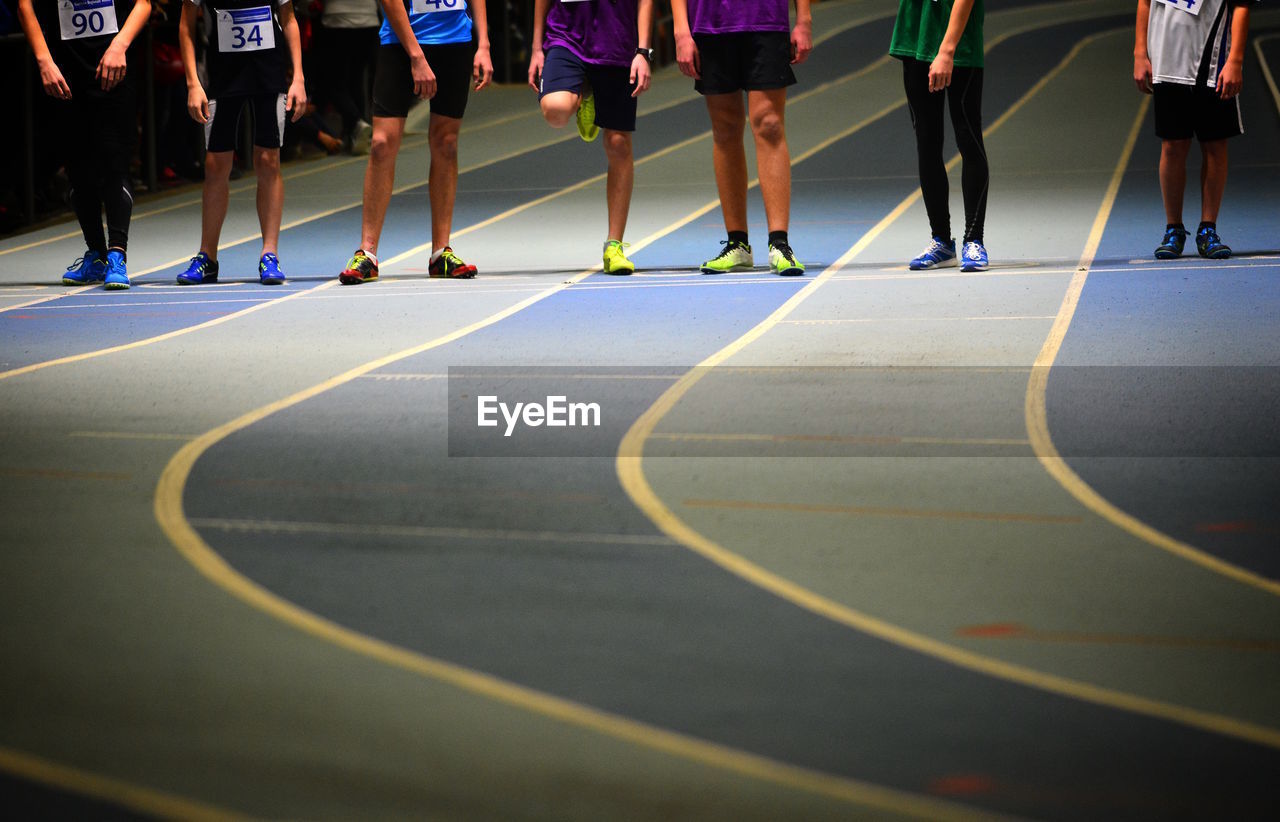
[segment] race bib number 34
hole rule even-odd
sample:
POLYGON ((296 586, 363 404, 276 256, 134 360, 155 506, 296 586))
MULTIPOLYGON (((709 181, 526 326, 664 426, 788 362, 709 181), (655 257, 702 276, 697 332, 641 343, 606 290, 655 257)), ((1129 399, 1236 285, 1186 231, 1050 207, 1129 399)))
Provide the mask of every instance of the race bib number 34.
POLYGON ((1165 5, 1189 13, 1194 16, 1198 16, 1202 7, 1204 0, 1155 0, 1165 5))
POLYGON ((61 35, 62 41, 113 34, 118 31, 118 24, 113 0, 58 0, 58 5, 61 35))
POLYGON ((463 10, 466 6, 466 0, 411 0, 410 12, 414 14, 422 14, 453 11, 463 10))
POLYGON ((272 11, 270 5, 236 10, 220 10, 217 14, 219 51, 236 53, 271 49, 275 47, 272 11))

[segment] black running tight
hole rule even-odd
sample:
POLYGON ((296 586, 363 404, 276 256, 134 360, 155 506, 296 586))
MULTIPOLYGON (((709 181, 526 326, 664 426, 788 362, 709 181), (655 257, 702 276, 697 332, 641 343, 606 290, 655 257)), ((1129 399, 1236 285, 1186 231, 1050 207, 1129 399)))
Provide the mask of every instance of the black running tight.
POLYGON ((966 221, 963 241, 983 243, 989 181, 989 171, 982 134, 981 107, 983 68, 954 67, 951 84, 945 92, 929 93, 928 88, 929 63, 906 57, 903 61, 905 90, 916 138, 920 183, 932 234, 943 239, 950 239, 949 186, 944 157, 944 102, 948 104, 958 147, 962 158, 962 186, 966 221))
POLYGON ((71 203, 83 233, 87 248, 98 252, 104 259, 108 248, 126 249, 133 204, 131 188, 130 166, 134 151, 137 130, 136 95, 132 83, 127 81, 110 92, 77 90, 70 103, 72 115, 67 126, 70 132, 67 172, 71 187, 71 203), (105 210, 107 231, 104 236, 102 217, 105 210))

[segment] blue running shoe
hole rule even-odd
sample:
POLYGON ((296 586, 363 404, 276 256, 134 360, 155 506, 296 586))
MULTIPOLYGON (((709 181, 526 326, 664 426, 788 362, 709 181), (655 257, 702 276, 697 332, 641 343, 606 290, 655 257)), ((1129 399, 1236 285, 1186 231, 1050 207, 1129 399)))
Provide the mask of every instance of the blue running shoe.
POLYGON ((925 270, 940 267, 956 265, 956 248, 954 239, 948 240, 943 240, 937 237, 933 237, 929 246, 918 256, 910 261, 909 270, 925 270))
POLYGON ((95 251, 87 250, 83 257, 77 259, 69 266, 62 278, 62 284, 68 286, 78 286, 89 285, 100 282, 104 279, 106 268, 106 263, 95 251))
POLYGON ((261 257, 259 265, 259 271, 260 281, 262 285, 279 285, 284 283, 286 279, 285 274, 280 270, 278 256, 272 253, 267 253, 261 257))
POLYGON ((1159 260, 1175 259, 1181 257, 1187 236, 1187 231, 1183 228, 1176 226, 1167 229, 1160 245, 1154 251, 1155 258, 1159 260))
POLYGON ((984 245, 971 241, 964 244, 961 261, 961 272, 969 272, 986 271, 989 267, 988 255, 984 245))
POLYGON ((1230 247, 1223 243, 1217 233, 1215 227, 1203 226, 1198 231, 1196 237, 1197 250, 1200 256, 1209 259, 1226 259, 1231 257, 1232 251, 1230 247))
POLYGON ((187 269, 177 276, 177 285, 188 285, 217 283, 219 267, 217 261, 211 260, 204 252, 200 252, 191 258, 187 269))
POLYGON ((128 290, 131 285, 127 272, 124 252, 117 249, 112 249, 108 251, 104 281, 104 288, 108 290, 128 290))

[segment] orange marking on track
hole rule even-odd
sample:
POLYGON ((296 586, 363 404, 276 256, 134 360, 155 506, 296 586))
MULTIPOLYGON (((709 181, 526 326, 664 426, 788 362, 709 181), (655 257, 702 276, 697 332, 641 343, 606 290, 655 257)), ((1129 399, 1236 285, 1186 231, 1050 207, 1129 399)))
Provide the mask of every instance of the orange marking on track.
POLYGON ((952 796, 967 796, 988 795, 994 793, 996 789, 996 783, 991 777, 981 774, 952 774, 934 779, 929 783, 928 792, 935 795, 952 796))
POLYGON ((956 635, 961 637, 987 639, 1016 639, 1048 643, 1115 645, 1131 645, 1188 648, 1219 649, 1274 653, 1280 652, 1280 640, 1225 637, 1191 637, 1058 631, 1040 631, 1015 623, 994 623, 985 625, 965 626, 956 630, 956 635))
POLYGON ((1028 633, 1028 629, 1024 626, 1014 623, 997 623, 993 624, 962 627, 956 631, 958 636, 990 638, 1016 636, 1021 636, 1028 633))

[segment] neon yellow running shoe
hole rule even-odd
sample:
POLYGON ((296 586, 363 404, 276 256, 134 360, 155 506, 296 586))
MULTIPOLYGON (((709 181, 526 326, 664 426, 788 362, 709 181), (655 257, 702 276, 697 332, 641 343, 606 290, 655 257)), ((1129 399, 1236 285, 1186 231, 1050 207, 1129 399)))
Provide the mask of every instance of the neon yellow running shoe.
POLYGON ((703 263, 700 268, 701 272, 705 274, 716 274, 725 273, 736 270, 750 270, 753 266, 753 259, 751 247, 747 244, 734 240, 720 242, 723 247, 721 252, 714 258, 703 263))
POLYGON ((776 274, 784 276, 796 276, 803 275, 805 270, 803 264, 796 260, 793 252, 788 243, 781 243, 775 244, 771 243, 769 252, 771 269, 776 274))
POLYGON ((599 129, 595 122, 595 107, 594 96, 593 92, 588 92, 581 100, 577 112, 576 118, 578 133, 584 141, 591 142, 599 136, 599 129))
POLYGON ((636 266, 625 256, 624 249, 629 245, 616 240, 608 240, 603 246, 603 270, 604 274, 623 275, 633 274, 636 266))

